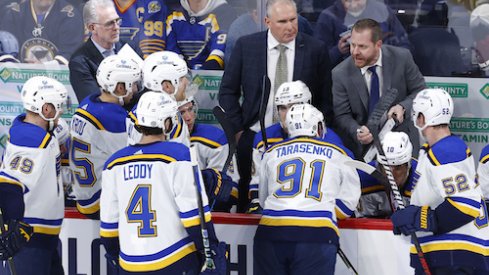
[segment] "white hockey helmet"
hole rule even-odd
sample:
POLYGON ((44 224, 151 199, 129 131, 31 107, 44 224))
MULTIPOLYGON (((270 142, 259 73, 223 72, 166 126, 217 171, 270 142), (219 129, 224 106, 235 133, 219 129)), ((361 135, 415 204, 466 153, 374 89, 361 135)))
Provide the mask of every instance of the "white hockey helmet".
POLYGON ((419 92, 413 101, 412 106, 412 119, 415 127, 421 130, 425 129, 428 126, 434 126, 444 124, 449 124, 454 110, 453 101, 449 93, 442 89, 437 89, 429 88, 423 90, 419 92), (421 112, 424 116, 425 120, 425 124, 423 127, 419 127, 416 122, 417 118, 421 112))
POLYGON ((171 121, 171 129, 167 131, 163 131, 167 134, 171 132, 178 124, 177 109, 177 103, 172 99, 170 95, 163 93, 150 91, 143 94, 139 100, 137 107, 136 114, 137 120, 139 126, 144 126, 154 128, 160 128, 165 130, 165 121, 170 118, 171 121))
POLYGON ((59 116, 62 111, 63 107, 67 100, 68 93, 63 84, 56 80, 45 76, 34 76, 26 81, 22 88, 21 93, 23 107, 27 110, 37 114, 46 121, 50 121, 50 130, 53 130, 54 126, 54 120, 59 116), (56 115, 51 118, 46 118, 42 113, 42 108, 46 104, 51 104, 55 107, 56 115))
POLYGON ((96 75, 98 84, 102 87, 103 90, 108 92, 119 99, 119 103, 123 105, 123 98, 132 93, 133 84, 141 82, 141 70, 137 62, 132 59, 122 57, 115 54, 104 59, 99 66, 96 75), (126 94, 122 96, 114 94, 118 83, 125 83, 126 94))
POLYGON ((179 108, 191 102, 193 106, 193 110, 197 115, 198 111, 198 106, 196 101, 194 97, 192 96, 188 97, 187 96, 184 100, 180 101, 177 102, 179 108))
POLYGON ((288 82, 283 83, 279 86, 275 95, 274 102, 275 106, 291 104, 302 103, 302 104, 307 103, 311 103, 312 94, 306 84, 299 80, 298 81, 288 82))
POLYGON ((326 132, 324 121, 324 117, 322 113, 312 105, 305 103, 307 104, 299 104, 293 105, 287 113, 286 118, 286 124, 288 131, 290 137, 306 136, 315 137, 322 137, 326 132))
POLYGON ((150 90, 164 92, 161 85, 163 81, 170 81, 174 87, 178 87, 180 83, 180 78, 187 75, 189 71, 186 62, 176 53, 169 51, 160 51, 151 54, 144 60, 143 71, 143 82, 145 87, 150 90))
POLYGON ((382 147, 384 151, 387 162, 383 162, 377 155, 377 161, 382 164, 386 165, 395 166, 401 165, 406 163, 410 163, 412 155, 413 147, 407 134, 403 132, 387 132, 384 137, 382 141, 382 147))

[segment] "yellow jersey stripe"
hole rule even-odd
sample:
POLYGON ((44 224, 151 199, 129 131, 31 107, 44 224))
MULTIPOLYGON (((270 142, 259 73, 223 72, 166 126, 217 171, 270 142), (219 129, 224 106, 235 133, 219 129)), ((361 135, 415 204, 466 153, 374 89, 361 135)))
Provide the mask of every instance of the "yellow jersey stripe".
POLYGON ((75 114, 78 113, 82 115, 86 118, 90 120, 90 122, 100 130, 105 130, 105 129, 101 122, 91 114, 85 110, 80 108, 76 110, 75 114))
POLYGON ((108 230, 100 229, 100 236, 103 237, 109 238, 114 237, 118 237, 119 235, 119 231, 117 230, 108 230))
MULTIPOLYGON (((451 240, 442 241, 442 242, 424 244, 421 245, 423 253, 426 253, 438 251, 444 251, 451 250, 449 251, 458 250, 463 250, 472 252, 486 256, 489 256, 489 249, 486 247, 478 245, 473 243, 458 241, 451 240)), ((410 248, 410 254, 417 254, 416 248, 412 245, 410 248)))
MULTIPOLYGON (((268 138, 267 141, 268 144, 274 143, 272 144, 279 142, 283 140, 283 138, 268 138)), ((256 147, 258 149, 264 146, 264 142, 263 140, 259 142, 256 147)))
POLYGON ((196 250, 196 246, 192 243, 188 244, 169 256, 157 261, 150 263, 140 263, 128 262, 123 260, 119 257, 119 263, 122 268, 127 271, 137 272, 152 271, 162 269, 174 263, 188 255, 196 250))
MULTIPOLYGON (((187 228, 194 226, 200 225, 200 217, 198 216, 194 217, 185 219, 182 219, 182 224, 187 228)), ((210 212, 206 212, 205 215, 205 221, 206 223, 211 221, 211 214, 210 212)))
POLYGON ((39 146, 39 148, 46 148, 51 138, 51 135, 48 133, 46 133, 45 138, 44 136, 43 140, 39 146))
POLYGON ((143 159, 162 160, 166 162, 174 162, 177 160, 174 158, 166 155, 160 154, 143 154, 141 155, 133 155, 116 159, 107 165, 107 169, 111 169, 114 166, 121 163, 139 160, 143 159))
POLYGON ((79 203, 76 203, 76 207, 79 212, 83 214, 93 214, 100 210, 100 206, 98 200, 95 204, 88 207, 80 205, 79 203))
POLYGON ((333 229, 339 236, 339 231, 337 227, 331 220, 327 219, 305 219, 283 218, 273 218, 262 216, 259 223, 260 225, 271 226, 288 226, 311 227, 327 227, 333 229))
POLYGON ((447 198, 447 201, 453 206, 463 213, 465 214, 473 217, 476 218, 480 215, 479 210, 480 209, 475 209, 456 202, 452 200, 449 198, 447 198))
POLYGON ((59 235, 61 230, 61 227, 53 227, 37 226, 33 226, 34 230, 34 233, 39 233, 49 235, 59 235))
POLYGON ((205 144, 211 146, 209 147, 218 148, 222 146, 222 145, 212 140, 202 137, 192 136, 194 137, 190 137, 190 141, 193 142, 201 142, 205 144))

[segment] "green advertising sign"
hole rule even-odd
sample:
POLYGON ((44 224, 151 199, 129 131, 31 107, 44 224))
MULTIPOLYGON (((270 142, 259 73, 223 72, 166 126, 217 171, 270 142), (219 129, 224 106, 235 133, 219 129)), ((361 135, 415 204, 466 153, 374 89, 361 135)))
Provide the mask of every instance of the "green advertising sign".
POLYGON ((467 98, 468 96, 468 84, 466 83, 451 83, 431 82, 427 82, 426 85, 430 88, 437 88, 442 89, 446 91, 454 98, 467 98))

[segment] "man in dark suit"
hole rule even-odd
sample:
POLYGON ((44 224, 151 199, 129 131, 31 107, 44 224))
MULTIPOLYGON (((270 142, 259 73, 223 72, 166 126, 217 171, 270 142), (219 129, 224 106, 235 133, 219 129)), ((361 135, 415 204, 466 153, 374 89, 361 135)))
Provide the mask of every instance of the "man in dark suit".
POLYGON ((409 120, 410 116, 412 101, 416 94, 425 87, 425 82, 409 51, 405 49, 387 45, 382 45, 382 35, 379 23, 371 19, 363 19, 356 22, 353 27, 350 46, 351 56, 346 59, 334 68, 332 73, 333 83, 333 99, 335 119, 335 128, 346 146, 354 152, 356 158, 362 158, 362 154, 368 145, 372 143, 373 137, 366 125, 370 113, 375 106, 376 101, 391 88, 397 89, 399 93, 394 106, 389 109, 388 118, 395 116, 400 124, 395 130, 406 132, 409 136, 414 148, 413 152, 418 152, 419 146, 419 139, 417 130, 413 127, 409 120))
MULTIPOLYGON (((288 81, 301 80, 311 89, 313 104, 324 113, 327 123, 331 123, 332 116, 331 73, 331 66, 326 48, 322 42, 307 35, 298 32, 296 3, 291 0, 268 0, 267 5, 267 14, 265 21, 269 30, 241 37, 236 43, 224 73, 219 92, 219 104, 226 112, 226 116, 232 124, 238 143, 238 165, 240 176, 240 202, 238 206, 238 211, 243 211, 242 205, 246 205, 248 188, 251 170, 251 148, 255 133, 259 131, 259 111, 260 101, 264 92, 264 106, 267 106, 265 117, 265 127, 270 126, 277 118, 274 113, 272 98, 279 85, 278 78, 288 81), (286 77, 279 77, 277 73, 282 55, 286 55, 286 70, 281 66, 281 71, 287 72, 286 77), (262 92, 263 76, 270 78, 271 87, 262 92), (243 103, 239 102, 242 95, 243 103)), ((255 166, 254 170, 260 168, 255 166)))
POLYGON ((105 57, 115 54, 119 51, 123 44, 119 40, 121 19, 117 13, 113 1, 109 0, 90 0, 85 5, 83 11, 84 24, 91 34, 90 38, 79 48, 75 52, 72 56, 69 63, 70 77, 70 81, 79 102, 89 95, 100 91, 96 78, 96 73, 99 65, 105 57))

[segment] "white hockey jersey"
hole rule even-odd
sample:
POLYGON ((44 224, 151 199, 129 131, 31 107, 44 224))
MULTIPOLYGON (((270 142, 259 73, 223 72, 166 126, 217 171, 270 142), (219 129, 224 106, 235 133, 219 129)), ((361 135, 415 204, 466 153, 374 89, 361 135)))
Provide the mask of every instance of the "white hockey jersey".
MULTIPOLYGON (((107 161, 103 174, 101 204, 101 236, 107 238, 118 236, 120 245, 119 263, 124 270, 141 272, 148 271, 160 270, 179 261, 196 250, 196 246, 190 239, 186 229, 200 224, 194 180, 194 174, 190 160, 189 148, 176 142, 158 142, 145 145, 138 145, 126 147, 115 154, 107 161)), ((205 192, 201 191, 203 202, 206 222, 210 221, 211 217, 205 192)), ((202 183, 200 172, 196 172, 202 190, 204 190, 202 183)))
POLYGON ((87 214, 95 214, 99 209, 99 203, 102 172, 105 161, 114 153, 118 150, 126 146, 127 140, 125 121, 128 112, 121 106, 117 104, 101 102, 98 98, 99 94, 95 94, 86 98, 80 103, 78 108, 72 118, 71 125, 70 166, 73 171, 74 177, 73 194, 77 201, 77 207, 80 213, 87 214))
MULTIPOLYGON (((198 156, 199 167, 202 169, 213 168, 222 171, 229 152, 228 142, 224 133, 223 130, 213 126, 204 124, 195 124, 192 133, 190 133, 190 142, 196 149, 198 156)), ((234 182, 239 182, 239 177, 234 156, 227 171, 227 175, 231 177, 234 182)), ((233 190, 233 196, 237 198, 237 189, 233 190)))
POLYGON ((481 153, 477 170, 478 180, 478 182, 480 186, 485 200, 489 200, 489 145, 487 145, 482 149, 481 153))
POLYGON ((352 213, 358 202, 360 195, 360 184, 358 175, 355 169, 341 165, 342 160, 348 159, 344 150, 337 146, 323 141, 317 138, 295 138, 278 143, 267 150, 263 157, 260 169, 260 183, 267 183, 259 185, 259 195, 260 203, 264 209, 255 238, 271 240, 315 242, 329 242, 338 243, 339 232, 337 224, 337 216, 343 218, 352 213))
POLYGON ((12 126, 9 131, 10 138, 7 143, 3 158, 2 171, 9 176, 16 178, 21 183, 24 194, 25 211, 23 220, 34 227, 34 232, 38 234, 59 235, 64 214, 64 193, 60 175, 61 161, 60 151, 58 142, 54 135, 36 125, 24 122, 25 114, 22 114, 15 119, 12 126))
MULTIPOLYGON (((475 181, 475 172, 474 161, 470 150, 462 140, 455 136, 449 136, 440 140, 431 147, 425 144, 420 151, 416 173, 419 177, 414 183, 414 188, 411 198, 411 205, 427 206, 436 211, 438 230, 451 224, 463 223, 459 227, 446 233, 440 232, 436 234, 419 232, 417 233, 419 241, 430 266, 461 266, 472 267, 483 270, 489 270, 489 233, 487 209, 482 201, 482 193, 475 181), (473 221, 467 223, 459 222, 460 217, 472 217, 473 221)), ((411 265, 416 268, 421 268, 413 244, 411 250, 411 265)))

